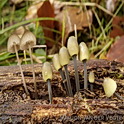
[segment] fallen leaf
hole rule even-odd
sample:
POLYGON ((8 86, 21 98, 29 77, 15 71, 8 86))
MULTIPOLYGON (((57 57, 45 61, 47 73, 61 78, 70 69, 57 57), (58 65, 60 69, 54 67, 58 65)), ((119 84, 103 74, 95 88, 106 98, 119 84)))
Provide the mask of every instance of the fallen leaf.
POLYGON ((109 60, 113 60, 117 61, 122 62, 124 63, 124 53, 123 55, 124 49, 124 35, 119 38, 121 39, 116 40, 114 44, 112 45, 107 54, 107 59, 109 60))
POLYGON ((74 30, 74 24, 76 24, 77 30, 81 30, 84 28, 82 27, 87 27, 91 25, 92 23, 92 12, 91 10, 85 11, 87 12, 80 11, 80 9, 76 7, 66 7, 55 17, 61 21, 59 22, 61 22, 59 27, 61 27, 60 29, 62 28, 62 24, 61 24, 63 20, 64 17, 65 19, 65 40, 63 41, 67 41, 66 40, 69 35, 69 33, 73 32, 74 30))
POLYGON ((124 35, 124 16, 122 17, 117 16, 113 18, 112 27, 113 29, 110 33, 110 37, 115 38, 115 37, 124 35))
MULTIPOLYGON (((38 17, 48 17, 55 18, 54 9, 50 2, 48 1, 44 1, 44 2, 40 8, 38 9, 37 13, 38 17)), ((52 20, 43 20, 45 21, 40 21, 40 25, 43 27, 44 35, 44 36, 53 40, 54 38, 53 30, 52 32, 51 29, 54 29, 55 25, 54 26, 54 21, 52 20)), ((54 43, 53 43, 48 40, 46 40, 46 44, 48 47, 52 47, 54 43)))

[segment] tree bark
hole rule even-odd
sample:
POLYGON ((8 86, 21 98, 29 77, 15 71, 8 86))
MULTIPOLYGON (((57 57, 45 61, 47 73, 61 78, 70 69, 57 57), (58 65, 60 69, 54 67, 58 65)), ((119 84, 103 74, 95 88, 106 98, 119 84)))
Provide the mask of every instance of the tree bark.
MULTIPOLYGON (((0 123, 10 123, 14 124, 19 123, 29 123, 33 124, 38 123, 60 123, 58 124, 65 123, 78 123, 76 124, 85 123, 90 123, 88 122, 94 123, 98 122, 117 123, 124 122, 124 100, 119 98, 114 95, 110 98, 106 98, 102 86, 101 82, 97 81, 93 84, 94 88, 93 92, 86 90, 88 91, 83 90, 83 64, 80 62, 78 62, 78 70, 80 81, 81 88, 80 92, 73 97, 67 97, 62 80, 59 73, 53 69, 52 91, 53 91, 53 104, 49 104, 48 98, 47 83, 43 81, 41 72, 42 70, 42 64, 37 64, 34 66, 35 68, 36 79, 38 91, 38 99, 34 101, 34 88, 32 74, 31 69, 31 65, 24 65, 22 66, 28 89, 30 93, 30 98, 26 96, 23 86, 20 72, 18 66, 4 66, 0 67, 0 123)), ((124 98, 124 64, 118 62, 112 61, 112 62, 105 60, 91 60, 87 62, 88 74, 90 71, 94 71, 96 80, 97 79, 103 80, 105 76, 106 77, 110 77, 116 81, 118 86, 116 92, 124 98)), ((69 74, 70 74, 71 84, 73 89, 73 93, 75 93, 76 89, 73 65, 72 61, 68 66, 69 74)))

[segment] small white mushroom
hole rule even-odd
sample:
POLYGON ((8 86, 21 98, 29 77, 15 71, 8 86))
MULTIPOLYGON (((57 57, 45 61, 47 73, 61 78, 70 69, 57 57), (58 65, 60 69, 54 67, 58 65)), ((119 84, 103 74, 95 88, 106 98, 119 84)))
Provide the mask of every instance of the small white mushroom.
POLYGON ((35 96, 36 100, 38 96, 37 94, 37 90, 36 81, 34 67, 33 61, 31 48, 35 45, 36 45, 36 39, 35 35, 31 32, 27 30, 26 30, 21 38, 21 40, 20 49, 23 50, 29 49, 29 52, 31 60, 32 68, 33 77, 35 92, 35 96))
POLYGON ((16 55, 17 59, 21 74, 23 82, 23 84, 26 94, 29 95, 29 94, 26 84, 24 77, 23 71, 21 65, 19 58, 18 51, 20 48, 20 37, 19 39, 18 35, 14 34, 10 36, 8 40, 7 46, 8 52, 12 53, 16 53, 16 55))
POLYGON ((59 55, 57 54, 55 54, 52 59, 54 67, 57 71, 59 71, 60 74, 62 78, 64 85, 64 86, 66 90, 67 95, 68 93, 67 85, 65 81, 65 76, 63 70, 62 72, 62 67, 59 60, 59 55))
POLYGON ((69 96, 73 96, 72 87, 71 86, 69 74, 67 67, 68 64, 70 60, 70 58, 67 48, 63 46, 59 51, 59 58, 61 66, 63 66, 65 70, 65 74, 67 82, 67 85, 69 96))
POLYGON ((79 48, 77 40, 77 38, 73 36, 70 36, 67 43, 67 47, 70 55, 73 59, 75 72, 76 88, 76 90, 78 93, 80 89, 79 78, 77 66, 77 59, 76 59, 79 52, 79 48))
POLYGON ((117 87, 116 81, 112 80, 114 79, 109 78, 105 78, 103 82, 103 86, 105 93, 107 97, 111 97, 115 92, 117 87))
POLYGON ((90 88, 91 91, 93 91, 93 84, 95 81, 95 79, 94 72, 90 71, 89 76, 90 88))
POLYGON ((79 55, 80 61, 82 61, 84 65, 84 89, 87 89, 88 88, 87 77, 87 67, 86 62, 89 58, 89 52, 88 48, 84 42, 81 42, 79 46, 80 51, 79 49, 79 55))
POLYGON ((59 56, 60 55, 56 54, 53 56, 52 62, 53 60, 53 64, 56 70, 59 71, 60 68, 61 70, 62 66, 60 65, 59 56))
POLYGON ((52 70, 51 66, 49 62, 45 62, 43 65, 42 70, 43 79, 46 83, 47 81, 48 86, 48 90, 50 103, 52 103, 52 92, 51 85, 50 81, 52 80, 52 70))

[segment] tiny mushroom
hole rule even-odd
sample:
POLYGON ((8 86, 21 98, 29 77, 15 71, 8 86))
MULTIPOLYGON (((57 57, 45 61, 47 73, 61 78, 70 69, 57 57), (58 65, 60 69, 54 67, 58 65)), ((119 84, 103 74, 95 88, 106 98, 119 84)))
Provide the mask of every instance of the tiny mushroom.
POLYGON ((26 94, 29 96, 29 94, 26 84, 24 77, 23 71, 21 65, 19 58, 18 51, 20 48, 20 39, 17 34, 14 34, 9 37, 7 46, 8 52, 12 53, 16 53, 16 55, 17 59, 21 74, 23 82, 23 85, 25 89, 26 94))
POLYGON ((93 91, 93 84, 95 81, 95 79, 94 72, 90 71, 89 76, 90 88, 91 91, 93 91))
POLYGON ((43 80, 47 82, 48 86, 49 99, 51 105, 52 102, 52 92, 51 85, 50 81, 52 80, 52 70, 51 66, 49 62, 45 62, 43 65, 42 70, 43 80))
POLYGON ((115 92, 117 87, 116 81, 112 80, 114 79, 109 78, 105 78, 103 82, 103 86, 105 93, 107 97, 111 97, 115 92))
POLYGON ((67 43, 67 47, 70 55, 73 59, 74 63, 75 74, 76 86, 76 91, 79 92, 80 88, 79 78, 77 66, 77 60, 76 59, 79 52, 79 48, 77 40, 77 38, 73 36, 70 36, 67 43))
POLYGON ((89 58, 89 52, 88 48, 84 42, 81 42, 79 46, 79 50, 80 48, 79 53, 80 61, 82 61, 84 65, 84 89, 87 89, 88 88, 87 77, 87 67, 86 62, 89 58))
POLYGON ((63 46, 59 51, 59 57, 60 63, 63 67, 64 65, 66 79, 67 81, 67 85, 69 96, 73 96, 72 88, 71 85, 70 81, 69 74, 67 67, 68 64, 70 60, 70 58, 67 48, 63 46))
POLYGON ((58 54, 54 54, 52 61, 53 61, 54 68, 58 71, 59 71, 60 74, 62 78, 66 92, 68 95, 67 84, 65 81, 65 77, 64 73, 62 69, 62 66, 60 65, 59 56, 58 54))
POLYGON ((29 49, 29 52, 31 60, 32 68, 33 77, 35 92, 35 96, 36 100, 38 96, 37 93, 37 89, 35 75, 34 67, 32 55, 31 49, 35 44, 36 46, 36 39, 35 35, 31 32, 27 30, 26 30, 21 38, 21 40, 20 49, 23 50, 29 49))

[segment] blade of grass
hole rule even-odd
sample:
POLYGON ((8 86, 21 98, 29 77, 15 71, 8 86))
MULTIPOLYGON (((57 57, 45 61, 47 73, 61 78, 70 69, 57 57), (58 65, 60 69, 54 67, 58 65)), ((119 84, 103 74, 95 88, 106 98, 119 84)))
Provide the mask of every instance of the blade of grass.
POLYGON ((23 21, 15 24, 9 27, 5 28, 5 29, 0 31, 0 34, 2 34, 12 29, 14 29, 20 26, 25 25, 29 23, 38 21, 47 20, 56 20, 57 22, 57 19, 53 18, 45 18, 47 17, 43 18, 44 17, 40 18, 37 18, 23 21))

